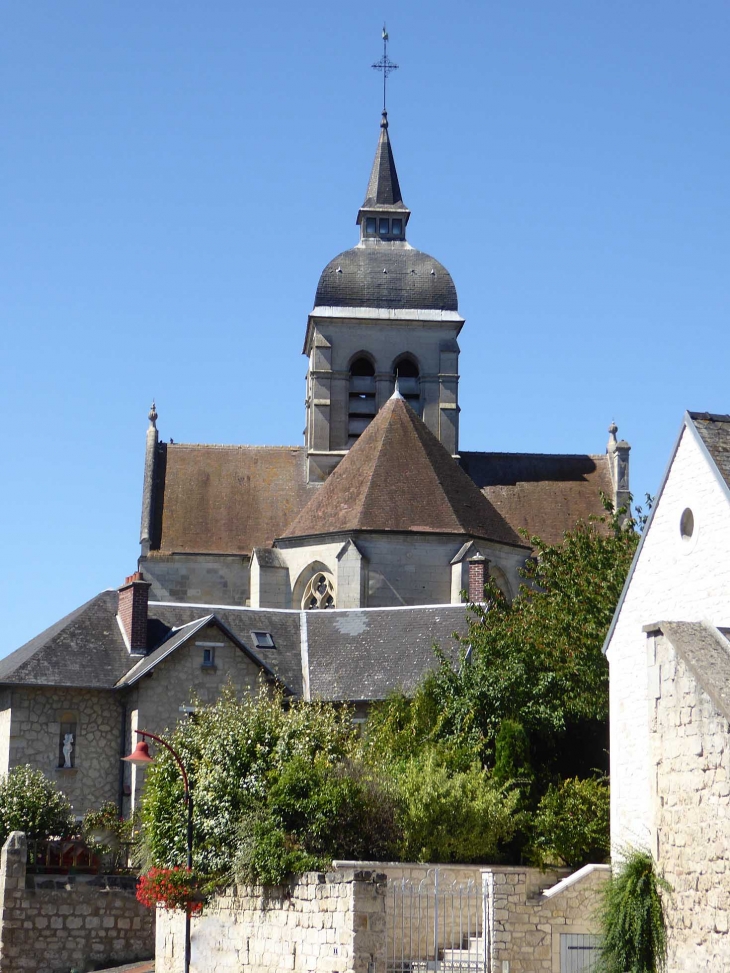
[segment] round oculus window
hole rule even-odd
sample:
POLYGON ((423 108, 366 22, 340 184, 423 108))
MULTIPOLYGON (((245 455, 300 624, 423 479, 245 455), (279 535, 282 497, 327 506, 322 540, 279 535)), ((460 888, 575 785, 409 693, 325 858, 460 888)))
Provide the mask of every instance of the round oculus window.
POLYGON ((690 508, 686 508, 683 512, 680 519, 680 533, 683 541, 687 542, 692 539, 695 529, 694 516, 692 511, 690 508))

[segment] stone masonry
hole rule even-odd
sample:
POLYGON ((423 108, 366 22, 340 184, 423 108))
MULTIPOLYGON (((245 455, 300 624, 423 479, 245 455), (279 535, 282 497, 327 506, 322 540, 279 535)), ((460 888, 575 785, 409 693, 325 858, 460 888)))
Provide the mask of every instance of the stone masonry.
MULTIPOLYGON (((259 888, 241 889, 221 896, 208 905, 201 916, 193 916, 191 922, 191 970, 195 973, 278 973, 282 971, 316 971, 320 973, 385 973, 385 876, 368 870, 346 869, 333 873, 307 873, 287 887, 266 889, 259 888)), ((172 913, 160 908, 157 917, 156 950, 156 973, 180 973, 183 969, 184 913, 172 913)))
POLYGON ((653 686, 650 719, 654 793, 656 857, 674 891, 667 901, 669 952, 668 973, 716 971, 727 969, 730 964, 730 752, 730 729, 727 719, 720 714, 666 636, 649 637, 649 684, 653 686))
POLYGON ((12 832, 3 848, 0 860, 0 970, 4 973, 67 973, 71 968, 80 972, 151 958, 154 947, 154 912, 137 902, 134 893, 134 880, 93 876, 86 882, 76 881, 80 876, 26 876, 27 842, 23 832, 12 832))

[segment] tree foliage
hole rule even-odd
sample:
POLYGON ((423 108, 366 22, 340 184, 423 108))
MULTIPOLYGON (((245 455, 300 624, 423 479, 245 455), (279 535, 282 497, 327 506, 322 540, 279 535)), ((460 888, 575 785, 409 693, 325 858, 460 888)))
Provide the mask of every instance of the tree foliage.
POLYGON ((539 802, 534 818, 534 831, 529 854, 534 863, 541 867, 557 864, 575 868, 589 862, 604 862, 610 854, 609 828, 609 790, 607 777, 583 779, 572 778, 550 786, 539 802))
POLYGON ((0 778, 0 846, 4 844, 11 832, 17 830, 25 832, 28 838, 39 839, 50 837, 65 837, 73 833, 72 809, 68 800, 58 787, 41 772, 27 764, 11 769, 8 774, 0 778))

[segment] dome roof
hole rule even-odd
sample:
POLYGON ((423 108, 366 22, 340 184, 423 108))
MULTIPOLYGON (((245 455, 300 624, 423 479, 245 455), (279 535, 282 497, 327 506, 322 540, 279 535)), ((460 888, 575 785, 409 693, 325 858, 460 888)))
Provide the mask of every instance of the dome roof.
POLYGON ((358 307, 458 311, 458 302, 456 289, 451 276, 444 266, 432 257, 403 243, 389 243, 373 241, 355 247, 340 254, 326 266, 320 277, 315 298, 315 306, 358 307))

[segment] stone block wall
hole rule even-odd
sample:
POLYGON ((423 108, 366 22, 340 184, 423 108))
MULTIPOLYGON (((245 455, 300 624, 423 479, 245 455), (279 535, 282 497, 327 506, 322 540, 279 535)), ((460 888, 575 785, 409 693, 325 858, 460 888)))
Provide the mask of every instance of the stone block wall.
POLYGON ((0 970, 4 973, 66 973, 70 970, 87 971, 153 957, 154 947, 154 912, 136 901, 133 880, 91 877, 86 881, 73 881, 71 876, 30 876, 26 875, 27 843, 23 832, 13 832, 3 848, 0 860, 0 970))
MULTIPOLYGON (((196 973, 278 973, 282 971, 316 971, 320 973, 385 973, 385 876, 366 870, 344 869, 331 873, 307 873, 288 886, 277 889, 242 889, 218 897, 191 921, 191 970, 196 973)), ((156 973, 182 973, 184 953, 184 914, 159 909, 157 918, 156 973)))
POLYGON ((717 710, 665 636, 650 637, 650 684, 654 686, 650 721, 653 767, 655 852, 659 865, 675 891, 666 899, 669 934, 668 973, 718 971, 730 967, 730 736, 728 721, 717 710))
POLYGON ((610 876, 610 867, 606 865, 589 865, 571 875, 559 870, 543 872, 533 868, 497 866, 482 870, 482 885, 485 895, 489 929, 490 949, 493 969, 507 973, 561 973, 561 935, 596 935, 598 931, 596 915, 600 902, 601 888, 610 876))
POLYGON ((139 558, 139 569, 147 581, 151 582, 150 601, 163 601, 183 603, 246 606, 249 598, 249 573, 250 559, 248 555, 162 554, 155 553, 139 558))
POLYGON ((119 698, 106 691, 25 686, 6 691, 9 698, 7 725, 8 753, 8 769, 25 764, 40 770, 58 785, 68 797, 77 816, 105 801, 117 802, 119 790, 119 771, 122 742, 122 704, 119 698), (61 726, 69 722, 76 726, 73 754, 73 768, 62 767, 60 748, 61 726))

